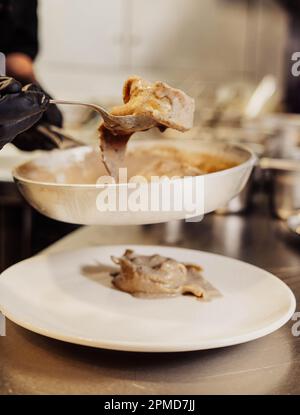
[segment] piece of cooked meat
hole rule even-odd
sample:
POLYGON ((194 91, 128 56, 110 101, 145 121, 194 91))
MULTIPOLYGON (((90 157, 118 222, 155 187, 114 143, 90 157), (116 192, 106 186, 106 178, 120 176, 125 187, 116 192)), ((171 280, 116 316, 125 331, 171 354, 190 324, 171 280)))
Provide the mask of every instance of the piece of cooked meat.
POLYGON ((124 105, 114 107, 111 111, 111 115, 144 115, 154 119, 158 126, 164 128, 164 127, 171 128, 184 132, 192 128, 195 106, 194 99, 190 97, 181 90, 173 88, 165 83, 160 81, 152 83, 145 80, 137 76, 132 76, 125 82, 123 90, 123 97, 124 105))
POLYGON ((184 264, 172 259, 157 255, 148 256, 135 254, 132 250, 126 250, 122 257, 112 257, 113 262, 120 266, 120 272, 113 275, 113 283, 116 288, 136 296, 156 297, 157 296, 174 296, 188 293, 200 298, 204 297, 207 298, 206 293, 203 287, 205 285, 210 290, 213 288, 201 277, 201 267, 190 264, 184 264))
MULTIPOLYGON (((130 78, 124 83, 123 94, 124 105, 115 107, 111 110, 111 114, 120 116, 135 115, 141 115, 145 117, 145 128, 141 124, 136 131, 143 131, 149 129, 150 123, 153 127, 157 127, 162 131, 169 127, 183 132, 192 129, 195 106, 194 99, 190 97, 180 90, 173 88, 162 82, 157 82, 151 83, 139 77, 135 76, 130 78)), ((109 173, 116 179, 118 179, 118 169, 123 165, 127 142, 133 133, 116 131, 109 129, 102 123, 99 128, 100 144, 102 159, 109 173)))

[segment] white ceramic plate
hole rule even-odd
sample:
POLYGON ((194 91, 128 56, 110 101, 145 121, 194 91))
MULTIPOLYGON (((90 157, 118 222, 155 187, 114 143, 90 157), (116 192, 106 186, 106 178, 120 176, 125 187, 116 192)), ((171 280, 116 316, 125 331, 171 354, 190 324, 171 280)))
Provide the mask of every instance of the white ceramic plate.
POLYGON ((178 352, 214 348, 246 342, 268 334, 279 328, 290 319, 295 309, 295 298, 290 289, 280 280, 266 271, 245 263, 229 258, 200 251, 158 246, 132 246, 137 253, 150 254, 158 253, 182 261, 200 264, 204 267, 204 275, 224 296, 207 303, 188 296, 160 299, 140 299, 119 291, 93 277, 93 268, 99 262, 111 266, 110 255, 121 255, 127 246, 89 247, 78 251, 38 256, 15 265, 3 273, 0 278, 0 309, 9 319, 30 330, 57 339, 78 344, 108 349, 145 352, 178 352), (89 277, 83 275, 81 271, 82 267, 89 270, 89 277))

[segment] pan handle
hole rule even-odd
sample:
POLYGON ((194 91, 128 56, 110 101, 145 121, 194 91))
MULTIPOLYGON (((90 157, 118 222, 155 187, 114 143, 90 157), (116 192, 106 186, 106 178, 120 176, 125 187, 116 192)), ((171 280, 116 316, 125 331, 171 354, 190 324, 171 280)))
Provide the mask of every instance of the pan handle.
POLYGON ((299 171, 300 173, 300 160, 284 159, 274 158, 262 157, 259 161, 259 165, 261 169, 267 170, 271 169, 276 170, 295 171, 299 171))

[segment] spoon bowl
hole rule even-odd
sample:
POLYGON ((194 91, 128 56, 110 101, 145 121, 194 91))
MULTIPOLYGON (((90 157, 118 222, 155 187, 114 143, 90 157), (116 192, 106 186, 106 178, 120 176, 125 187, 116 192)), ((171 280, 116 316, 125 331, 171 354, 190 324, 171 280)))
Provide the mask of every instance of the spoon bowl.
POLYGON ((114 132, 114 134, 131 134, 138 131, 142 131, 147 130, 156 126, 156 122, 151 117, 144 115, 127 115, 121 116, 111 115, 107 110, 100 106, 95 104, 87 103, 76 101, 55 100, 51 99, 49 104, 68 105, 77 105, 84 106, 90 108, 100 114, 103 120, 105 127, 114 132))

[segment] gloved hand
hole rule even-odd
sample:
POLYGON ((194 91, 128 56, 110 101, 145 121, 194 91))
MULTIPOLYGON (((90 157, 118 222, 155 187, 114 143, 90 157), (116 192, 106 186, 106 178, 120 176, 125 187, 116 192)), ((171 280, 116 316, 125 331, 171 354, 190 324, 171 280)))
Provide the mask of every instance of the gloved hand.
POLYGON ((49 97, 39 89, 39 91, 31 86, 24 87, 23 89, 21 84, 12 78, 6 77, 0 77, 0 149, 7 143, 12 141, 19 134, 27 130, 39 120, 47 109, 49 105, 49 97), (34 94, 31 90, 34 89, 34 94))
MULTIPOLYGON (((45 150, 51 150, 57 148, 57 144, 46 135, 43 133, 43 129, 38 127, 46 127, 47 129, 52 126, 55 126, 61 128, 63 123, 63 119, 62 115, 60 111, 56 105, 50 104, 46 109, 38 120, 31 128, 18 135, 13 142, 15 146, 24 151, 30 151, 38 149, 45 150)), ((40 86, 30 84, 30 85, 24 87, 26 91, 28 89, 33 92, 40 93, 44 93, 48 99, 51 98, 40 86)))

